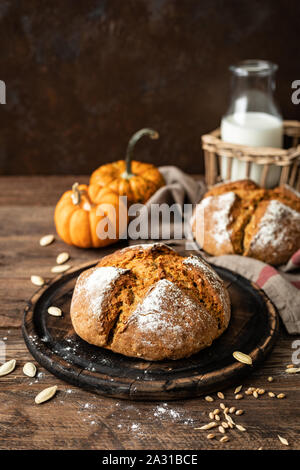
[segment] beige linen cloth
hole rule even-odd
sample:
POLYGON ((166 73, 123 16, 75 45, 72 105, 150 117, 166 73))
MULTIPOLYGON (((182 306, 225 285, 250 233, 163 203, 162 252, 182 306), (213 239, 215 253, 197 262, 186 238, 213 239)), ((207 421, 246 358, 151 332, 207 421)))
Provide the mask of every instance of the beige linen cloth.
POLYGON ((159 239, 174 247, 191 249, 205 257, 208 261, 236 272, 259 285, 275 305, 289 334, 300 334, 300 249, 295 253, 286 265, 275 268, 255 259, 236 255, 226 255, 215 257, 208 256, 199 249, 192 237, 189 222, 191 214, 191 204, 196 204, 202 197, 206 190, 205 183, 197 181, 174 166, 167 166, 158 168, 165 178, 166 185, 157 191, 137 214, 142 228, 140 239, 130 240, 130 244, 145 243, 159 239), (176 215, 172 221, 167 218, 158 221, 154 236, 150 229, 151 208, 164 203, 173 207, 176 215), (185 221, 185 231, 181 230, 183 217, 185 221))

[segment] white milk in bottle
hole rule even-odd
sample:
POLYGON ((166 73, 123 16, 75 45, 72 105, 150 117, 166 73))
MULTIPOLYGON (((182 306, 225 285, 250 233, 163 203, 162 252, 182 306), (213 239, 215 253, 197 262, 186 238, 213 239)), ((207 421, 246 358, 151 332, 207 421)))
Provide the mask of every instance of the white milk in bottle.
MULTIPOLYGON (((233 81, 232 100, 227 114, 222 118, 221 125, 221 137, 224 142, 253 146, 274 147, 278 148, 282 147, 283 132, 282 119, 274 101, 272 94, 274 87, 274 83, 273 76, 277 68, 275 65, 265 61, 245 61, 235 66, 229 67, 234 76, 233 81)), ((246 178, 246 164, 234 158, 232 164, 231 180, 236 180, 246 178)), ((278 184, 280 175, 280 169, 272 165, 268 173, 266 184, 267 187, 273 187, 278 184)), ((262 166, 251 164, 250 179, 259 184, 262 172, 262 166)), ((222 160, 221 175, 224 181, 226 180, 227 158, 223 156, 222 160)))

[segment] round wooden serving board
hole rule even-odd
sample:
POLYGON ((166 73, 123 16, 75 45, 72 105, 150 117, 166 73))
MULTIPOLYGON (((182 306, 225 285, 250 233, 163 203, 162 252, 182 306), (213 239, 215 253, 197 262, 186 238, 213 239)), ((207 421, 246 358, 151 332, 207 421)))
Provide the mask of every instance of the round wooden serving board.
POLYGON ((80 339, 73 330, 69 312, 73 290, 77 277, 84 270, 94 265, 88 264, 75 269, 55 279, 37 292, 25 310, 23 326, 23 334, 27 347, 37 361, 56 376, 72 384, 103 395, 136 400, 167 400, 191 397, 219 390, 238 382, 262 362, 274 345, 278 329, 278 316, 273 305, 264 293, 255 285, 244 278, 224 268, 214 267, 227 286, 230 295, 232 307, 232 317, 227 331, 208 348, 189 358, 175 361, 152 362, 126 357, 98 347, 93 346, 80 339), (232 354, 236 349, 252 356, 253 365, 249 366, 235 361, 232 354), (63 317, 53 317, 47 313, 47 308, 52 305, 60 307, 63 312, 63 317))

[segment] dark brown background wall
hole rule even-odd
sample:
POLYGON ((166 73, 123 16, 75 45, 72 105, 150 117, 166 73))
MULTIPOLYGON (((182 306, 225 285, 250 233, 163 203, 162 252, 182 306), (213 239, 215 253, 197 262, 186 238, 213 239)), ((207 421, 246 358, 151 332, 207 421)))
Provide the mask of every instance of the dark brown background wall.
POLYGON ((300 78, 300 35, 299 30, 300 0, 76 0, 28 0, 24 1, 2 0, 0 4, 0 78, 7 83, 7 105, 0 105, 0 174, 59 173, 88 173, 102 163, 123 158, 128 138, 135 130, 149 125, 160 132, 161 138, 156 142, 143 141, 138 145, 136 157, 159 164, 175 164, 189 172, 201 172, 204 168, 199 144, 201 134, 215 128, 227 106, 228 78, 227 68, 230 64, 245 58, 266 58, 279 64, 278 85, 278 98, 285 118, 300 118, 300 107, 291 103, 291 81, 300 78))

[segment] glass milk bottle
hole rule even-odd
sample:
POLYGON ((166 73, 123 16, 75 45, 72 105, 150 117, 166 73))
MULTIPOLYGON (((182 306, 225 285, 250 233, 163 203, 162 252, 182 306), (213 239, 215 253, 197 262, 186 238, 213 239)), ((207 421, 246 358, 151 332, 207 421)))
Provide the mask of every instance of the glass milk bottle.
MULTIPOLYGON (((229 108, 221 123, 221 136, 222 140, 229 143, 253 146, 274 147, 278 148, 282 147, 283 135, 282 117, 274 100, 273 93, 275 86, 275 81, 274 77, 277 69, 277 65, 263 60, 247 60, 230 67, 232 74, 232 83, 231 100, 229 108)), ((246 163, 233 158, 231 176, 231 180, 236 180, 246 178, 246 163)), ((272 165, 269 170, 266 183, 266 187, 273 187, 278 184, 280 175, 280 169, 272 165)), ((254 181, 259 184, 263 167, 252 163, 251 165, 250 178, 254 181)), ((221 173, 223 180, 226 180, 227 157, 222 157, 221 173)))

